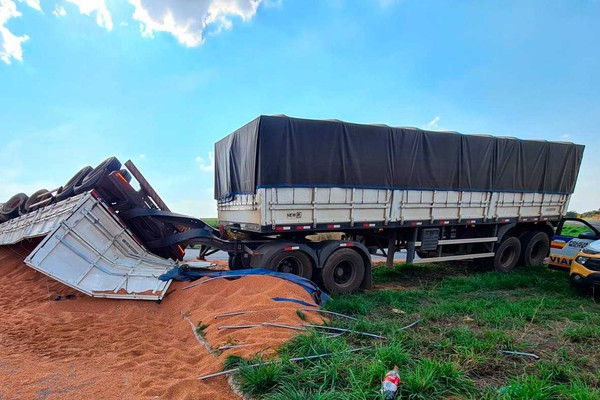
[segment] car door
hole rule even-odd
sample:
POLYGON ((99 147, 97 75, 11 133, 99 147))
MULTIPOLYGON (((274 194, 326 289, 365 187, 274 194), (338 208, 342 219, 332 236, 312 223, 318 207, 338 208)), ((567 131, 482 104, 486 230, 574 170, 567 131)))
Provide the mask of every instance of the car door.
POLYGON ((564 270, 569 270, 572 262, 578 252, 590 243, 596 240, 600 239, 600 231, 588 222, 584 220, 576 218, 564 218, 559 222, 552 240, 549 261, 549 267, 564 270))

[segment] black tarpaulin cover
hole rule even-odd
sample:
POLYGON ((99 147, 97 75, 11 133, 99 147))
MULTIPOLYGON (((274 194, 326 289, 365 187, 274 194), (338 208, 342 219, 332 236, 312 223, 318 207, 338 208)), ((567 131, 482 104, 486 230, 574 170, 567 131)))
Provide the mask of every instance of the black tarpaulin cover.
POLYGON ((414 128, 396 128, 378 125, 364 125, 328 120, 313 120, 293 118, 285 116, 260 116, 215 144, 215 198, 224 202, 236 194, 252 194, 260 187, 341 187, 403 189, 531 192, 544 193, 573 193, 585 146, 569 143, 525 140, 479 135, 464 135, 456 133, 426 131, 414 128))

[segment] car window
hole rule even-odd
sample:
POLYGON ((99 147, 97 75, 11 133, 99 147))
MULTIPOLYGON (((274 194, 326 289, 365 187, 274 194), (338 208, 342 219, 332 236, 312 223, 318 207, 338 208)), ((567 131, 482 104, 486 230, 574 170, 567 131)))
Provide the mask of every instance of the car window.
POLYGON ((581 234, 587 232, 595 232, 588 226, 580 221, 572 221, 566 220, 564 224, 560 233, 561 236, 573 237, 577 237, 581 234))

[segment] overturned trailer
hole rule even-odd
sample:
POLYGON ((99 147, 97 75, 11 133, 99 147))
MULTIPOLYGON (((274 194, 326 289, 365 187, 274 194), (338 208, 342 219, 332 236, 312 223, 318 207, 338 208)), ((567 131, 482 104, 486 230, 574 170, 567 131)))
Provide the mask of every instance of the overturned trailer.
POLYGON ((565 213, 576 182, 585 146, 570 143, 526 140, 513 138, 426 131, 418 129, 292 118, 284 116, 261 116, 215 144, 215 195, 220 223, 228 228, 260 236, 273 235, 291 242, 296 246, 269 243, 241 259, 233 259, 234 267, 282 264, 305 276, 318 276, 329 291, 354 290, 369 283, 369 254, 382 254, 391 265, 395 251, 406 249, 408 263, 479 259, 488 259, 498 270, 510 271, 519 260, 528 265, 541 263, 548 254, 553 228, 565 213), (312 233, 343 232, 344 240, 322 242, 311 238, 312 233), (321 249, 338 246, 332 253, 321 249))

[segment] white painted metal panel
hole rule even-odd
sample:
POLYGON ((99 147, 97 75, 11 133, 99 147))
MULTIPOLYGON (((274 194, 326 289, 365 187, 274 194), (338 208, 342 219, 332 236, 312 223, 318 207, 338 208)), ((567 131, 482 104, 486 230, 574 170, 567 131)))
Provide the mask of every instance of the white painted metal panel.
POLYGON ((439 191, 433 190, 397 190, 338 188, 271 188, 257 190, 257 194, 253 196, 253 202, 247 199, 253 195, 235 196, 231 201, 218 204, 219 220, 242 224, 247 223, 259 226, 291 225, 295 224, 310 225, 333 223, 358 224, 364 222, 378 222, 383 225, 408 221, 459 220, 476 219, 492 222, 507 218, 556 218, 565 214, 570 195, 526 193, 439 191))
POLYGON ((82 194, 70 198, 58 203, 47 206, 25 215, 0 224, 0 245, 4 245, 15 244, 22 240, 31 238, 44 236, 53 230, 79 206, 85 200, 86 194, 82 194))
POLYGON ((39 245, 24 261, 27 265, 65 284, 94 297, 121 298, 159 300, 163 297, 171 281, 161 281, 157 277, 177 266, 174 262, 160 258, 150 253, 136 241, 128 229, 121 225, 102 202, 88 195, 83 203, 50 234, 39 245))

